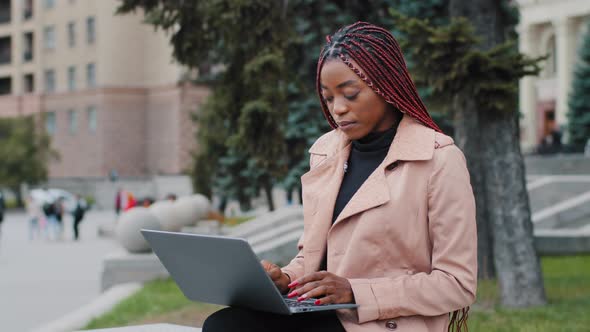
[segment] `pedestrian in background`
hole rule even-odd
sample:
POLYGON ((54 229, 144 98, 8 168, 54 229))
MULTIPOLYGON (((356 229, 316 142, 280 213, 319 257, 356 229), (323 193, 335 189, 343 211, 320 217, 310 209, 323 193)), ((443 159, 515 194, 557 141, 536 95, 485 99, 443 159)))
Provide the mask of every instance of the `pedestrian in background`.
POLYGON ((64 214, 65 210, 64 203, 64 198, 60 197, 55 201, 55 207, 56 217, 58 228, 58 239, 63 240, 64 234, 64 214))
POLYGON ((58 239, 60 231, 59 226, 60 228, 59 222, 57 218, 57 201, 50 199, 43 203, 43 212, 47 221, 47 226, 48 238, 55 240, 58 239))
POLYGON ((33 198, 30 194, 25 201, 25 207, 27 215, 29 222, 29 240, 33 241, 32 240, 39 237, 41 233, 41 229, 42 215, 41 209, 37 202, 33 198))
POLYGON ((123 200, 123 191, 120 187, 117 191, 115 198, 115 212, 117 216, 119 215, 123 205, 122 198, 123 200))
POLYGON ((76 205, 73 211, 72 210, 73 221, 73 225, 74 239, 76 242, 79 238, 79 225, 83 219, 87 208, 87 204, 85 200, 79 195, 76 195, 76 205))

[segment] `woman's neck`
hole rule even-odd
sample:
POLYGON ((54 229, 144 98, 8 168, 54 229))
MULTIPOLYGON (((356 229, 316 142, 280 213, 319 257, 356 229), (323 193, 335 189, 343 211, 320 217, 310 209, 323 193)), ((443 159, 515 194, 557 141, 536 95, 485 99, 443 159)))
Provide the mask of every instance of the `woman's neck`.
POLYGON ((370 151, 379 150, 390 146, 396 133, 397 125, 387 130, 378 132, 372 132, 368 134, 364 137, 359 139, 352 142, 353 146, 356 150, 363 151, 370 151))

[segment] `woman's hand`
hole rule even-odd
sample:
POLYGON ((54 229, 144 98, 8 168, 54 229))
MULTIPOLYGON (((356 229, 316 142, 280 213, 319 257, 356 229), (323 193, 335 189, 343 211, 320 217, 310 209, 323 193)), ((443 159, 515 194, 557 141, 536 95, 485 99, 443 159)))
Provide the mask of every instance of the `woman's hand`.
POLYGON ((268 261, 262 259, 261 263, 264 269, 267 273, 276 286, 282 294, 286 293, 289 289, 288 285, 290 282, 290 277, 281 270, 279 266, 268 261))
POLYGON ((304 276, 290 283, 287 287, 294 288, 288 295, 289 298, 297 296, 299 301, 300 301, 310 298, 317 298, 315 305, 326 304, 351 303, 355 302, 354 296, 350 282, 346 279, 326 271, 319 271, 304 276))

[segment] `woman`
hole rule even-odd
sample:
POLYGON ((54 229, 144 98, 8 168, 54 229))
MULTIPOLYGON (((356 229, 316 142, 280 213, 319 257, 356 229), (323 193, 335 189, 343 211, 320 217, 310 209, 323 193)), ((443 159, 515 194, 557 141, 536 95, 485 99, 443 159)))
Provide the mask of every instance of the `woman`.
POLYGON ((299 254, 286 266, 281 268, 269 262, 261 262, 280 291, 298 299, 315 298, 318 305, 333 303, 357 303, 357 309, 319 315, 280 316, 233 308, 224 309, 210 316, 204 324, 204 331, 297 331, 429 331, 466 330, 467 307, 474 301, 477 281, 475 204, 464 157, 451 138, 444 135, 428 114, 409 75, 397 42, 387 30, 364 22, 357 22, 328 37, 319 59, 317 71, 317 87, 324 115, 334 130, 319 138, 310 149, 310 171, 302 177, 304 221, 304 233, 299 242, 299 254))

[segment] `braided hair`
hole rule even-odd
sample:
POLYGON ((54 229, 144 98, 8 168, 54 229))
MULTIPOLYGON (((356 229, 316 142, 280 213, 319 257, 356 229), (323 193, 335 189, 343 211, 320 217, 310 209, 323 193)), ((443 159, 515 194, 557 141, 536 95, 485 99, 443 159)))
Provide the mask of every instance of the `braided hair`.
POLYGON ((328 59, 339 59, 344 63, 369 87, 389 104, 403 113, 407 114, 429 127, 437 131, 442 132, 429 115, 406 68, 405 62, 398 43, 390 32, 385 29, 366 22, 359 22, 343 27, 331 36, 326 37, 327 42, 321 51, 317 67, 316 86, 323 112, 331 127, 337 129, 337 124, 331 115, 325 102, 321 96, 320 75, 323 65, 328 59), (355 67, 351 60, 357 63, 361 69, 355 67))

